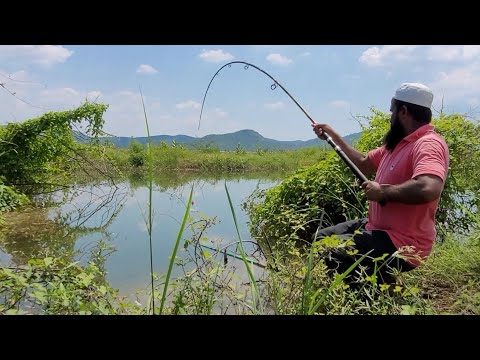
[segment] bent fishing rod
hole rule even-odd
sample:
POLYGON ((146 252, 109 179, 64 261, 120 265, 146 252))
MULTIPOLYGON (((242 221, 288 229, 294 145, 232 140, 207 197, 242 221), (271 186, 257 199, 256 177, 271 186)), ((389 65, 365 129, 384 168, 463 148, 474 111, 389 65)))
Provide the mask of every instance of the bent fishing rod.
MULTIPOLYGON (((250 67, 252 67, 263 73, 270 78, 273 82, 270 89, 275 90, 278 85, 294 102, 301 110, 311 122, 312 124, 316 124, 312 118, 305 110, 295 99, 278 81, 265 71, 258 67, 250 63, 242 61, 232 61, 222 66, 214 75, 210 81, 206 90, 203 100, 201 108, 199 123, 198 129, 199 129, 205 101, 208 91, 213 81, 223 68, 227 67, 231 67, 232 64, 243 64, 246 71, 250 67)), ((367 177, 363 174, 359 168, 354 164, 337 144, 333 140, 326 132, 323 132, 326 141, 336 152, 353 172, 354 174, 362 183, 368 181, 367 177)))

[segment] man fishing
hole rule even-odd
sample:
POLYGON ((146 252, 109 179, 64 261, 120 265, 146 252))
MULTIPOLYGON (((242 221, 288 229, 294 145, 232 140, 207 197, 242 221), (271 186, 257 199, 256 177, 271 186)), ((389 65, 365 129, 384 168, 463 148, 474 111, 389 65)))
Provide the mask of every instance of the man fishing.
MULTIPOLYGON (((436 236, 435 223, 435 215, 447 176, 449 163, 449 153, 448 146, 430 123, 432 118, 431 106, 433 99, 433 92, 423 84, 415 83, 404 83, 396 91, 391 101, 391 125, 382 146, 369 152, 365 156, 348 144, 327 124, 312 124, 313 130, 319 138, 326 140, 329 135, 355 165, 368 177, 375 174, 375 181, 363 181, 362 187, 369 202, 368 219, 353 220, 322 229, 318 229, 314 238, 318 239, 335 234, 344 239, 352 239, 358 252, 356 255, 348 255, 347 250, 335 249, 325 261, 331 273, 335 270, 343 274, 362 254, 371 253, 360 263, 366 267, 367 275, 372 275, 374 271, 373 259, 388 254, 384 259, 387 263, 378 273, 380 282, 387 283, 393 282, 393 276, 386 270, 390 267, 403 271, 412 270, 429 256, 436 236), (391 256, 398 251, 402 256, 391 256)), ((382 261, 376 267, 382 266, 382 261)))

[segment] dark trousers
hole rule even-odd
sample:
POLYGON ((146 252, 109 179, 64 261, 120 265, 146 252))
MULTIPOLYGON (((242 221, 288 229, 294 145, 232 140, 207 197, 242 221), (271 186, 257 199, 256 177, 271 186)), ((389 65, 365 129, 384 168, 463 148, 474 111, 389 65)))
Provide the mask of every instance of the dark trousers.
MULTIPOLYGON (((397 250, 386 232, 378 230, 368 231, 364 229, 368 219, 361 219, 341 223, 333 226, 322 229, 318 229, 315 235, 315 240, 335 234, 340 238, 345 240, 350 239, 355 243, 354 249, 358 250, 358 254, 352 255, 347 254, 348 249, 342 248, 332 250, 325 260, 327 266, 331 275, 335 270, 340 274, 344 272, 362 256, 372 250, 370 253, 360 264, 366 267, 366 273, 370 276, 373 274, 375 269, 373 259, 388 254, 383 261, 377 261, 377 279, 378 283, 386 283, 391 284, 395 282, 394 276, 391 273, 393 267, 403 272, 412 270, 414 267, 408 264, 405 260, 390 256, 397 251, 397 250), (353 234, 357 230, 362 232, 359 234, 353 234)), ((349 276, 351 282, 355 276, 349 276)), ((355 273, 355 269, 349 274, 351 275, 355 273)))

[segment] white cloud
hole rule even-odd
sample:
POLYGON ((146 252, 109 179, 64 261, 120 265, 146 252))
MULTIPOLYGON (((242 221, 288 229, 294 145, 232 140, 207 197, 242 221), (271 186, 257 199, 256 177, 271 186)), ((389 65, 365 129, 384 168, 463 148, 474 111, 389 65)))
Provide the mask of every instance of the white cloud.
MULTIPOLYGON (((105 123, 104 130, 108 133, 119 136, 146 136, 145 117, 143 111, 141 96, 138 92, 134 92, 127 90, 123 90, 101 95, 97 101, 103 103, 110 105, 104 115, 105 123)), ((144 99, 151 132, 154 123, 155 113, 151 112, 150 103, 148 97, 144 95, 144 99)))
POLYGON ((60 111, 69 110, 81 105, 81 103, 85 101, 88 93, 79 91, 70 87, 63 87, 65 88, 44 89, 37 93, 36 92, 31 95, 27 95, 28 97, 33 96, 35 100, 30 101, 35 104, 40 104, 40 106, 48 109, 54 111, 60 111))
POLYGON ((359 61, 367 64, 368 65, 373 66, 380 65, 382 62, 382 56, 379 48, 378 47, 374 47, 368 49, 364 51, 359 59, 359 61))
POLYGON ((369 48, 363 52, 359 59, 359 62, 364 63, 369 66, 381 66, 385 65, 391 62, 412 60, 412 52, 419 46, 411 45, 388 45, 380 47, 373 47, 369 48))
POLYGON ((349 108, 350 104, 349 102, 342 100, 335 100, 331 102, 330 101, 330 106, 334 107, 335 108, 349 108))
POLYGON ((6 88, 10 90, 11 89, 18 94, 28 92, 30 88, 40 89, 41 87, 46 88, 46 85, 34 80, 28 72, 24 70, 20 70, 12 73, 0 69, 0 83, 3 83, 6 88))
POLYGON ((264 107, 269 110, 277 110, 285 108, 285 104, 283 102, 279 101, 279 102, 272 103, 268 103, 264 104, 264 107))
POLYGON ((63 91, 68 94, 74 95, 78 95, 79 93, 78 91, 72 88, 68 87, 64 88, 63 87, 63 91))
POLYGON ((11 95, 4 91, 0 93, 0 117, 3 123, 12 121, 22 121, 39 116, 47 111, 61 111, 74 109, 82 104, 87 99, 92 101, 102 94, 98 91, 83 91, 71 87, 51 88, 46 88, 28 83, 10 83, 5 86, 9 90, 11 95))
POLYGON ((153 74, 158 73, 158 70, 153 67, 153 66, 146 64, 142 64, 137 68, 136 72, 140 74, 153 74))
POLYGON ((280 65, 288 65, 294 62, 290 59, 277 53, 270 53, 266 58, 267 60, 273 64, 280 65))
POLYGON ((71 98, 79 95, 78 91, 74 89, 69 87, 52 89, 41 90, 40 95, 45 97, 47 99, 61 99, 65 100, 67 98, 71 98))
MULTIPOLYGON (((58 111, 74 109, 82 104, 86 98, 109 105, 104 115, 105 122, 104 132, 118 136, 146 136, 145 119, 140 95, 138 91, 123 90, 105 93, 99 90, 90 89, 86 91, 82 89, 71 87, 65 87, 45 89, 39 86, 19 87, 23 92, 21 97, 30 103, 44 108, 40 109, 24 103, 4 91, 0 92, 0 125, 9 122, 22 121, 39 116, 49 110, 58 111)), ((241 121, 230 119, 227 113, 219 107, 205 112, 201 122, 201 129, 197 131, 199 123, 199 116, 198 111, 170 112, 165 112, 165 107, 160 105, 160 100, 144 94, 144 98, 151 135, 164 134, 172 135, 183 134, 194 136, 201 136, 212 133, 225 133, 237 131, 243 128, 241 121)), ((192 100, 177 104, 177 108, 190 109, 198 109, 200 104, 192 100)), ((83 126, 79 126, 80 131, 85 128, 83 126)))
POLYGON ((472 59, 480 55, 480 46, 478 45, 467 45, 463 46, 463 57, 466 59, 472 59))
POLYGON ((219 108, 215 108, 214 110, 216 115, 220 117, 224 117, 228 114, 226 112, 219 108))
POLYGON ((233 59, 234 57, 233 55, 220 49, 216 50, 205 50, 205 48, 199 56, 204 61, 216 63, 229 61, 233 59))
POLYGON ((207 113, 202 117, 200 125, 200 130, 197 131, 199 123, 199 119, 198 116, 191 117, 188 122, 181 131, 184 133, 191 133, 192 128, 196 132, 195 136, 203 136, 209 134, 220 134, 233 132, 238 131, 245 128, 241 121, 229 118, 225 116, 223 117, 216 113, 216 110, 211 113, 207 113))
POLYGON ((102 94, 100 91, 94 90, 96 91, 91 91, 87 93, 87 96, 86 96, 89 101, 94 101, 99 98, 102 94))
POLYGON ((387 45, 389 46, 371 47, 365 50, 359 58, 360 62, 372 67, 386 66, 391 65, 396 65, 402 62, 409 62, 411 66, 415 60, 413 71, 418 71, 419 67, 421 68, 425 66, 425 62, 421 63, 424 60, 447 63, 456 62, 466 64, 477 59, 480 55, 480 45, 437 45, 427 46, 405 45, 387 45))
POLYGON ((30 81, 28 73, 24 70, 20 70, 13 73, 7 74, 3 69, 0 73, 4 76, 1 77, 1 82, 6 81, 11 81, 13 82, 18 81, 22 82, 26 81, 30 81))
POLYGON ((189 100, 184 102, 178 103, 175 106, 175 107, 180 110, 193 108, 194 109, 200 109, 201 105, 201 104, 197 102, 192 100, 189 100))
POLYGON ((0 47, 0 60, 13 59, 20 59, 47 67, 51 66, 57 63, 64 63, 73 53, 73 51, 58 45, 4 45, 0 47))
POLYGON ((43 100, 38 102, 36 98, 32 98, 31 94, 45 88, 38 83, 24 70, 17 71, 13 73, 9 73, 3 69, 0 69, 0 82, 4 85, 0 89, 0 124, 11 122, 21 121, 26 118, 32 118, 49 109, 43 100))
POLYGON ((476 45, 452 46, 434 45, 436 46, 430 46, 427 52, 428 60, 439 61, 465 60, 472 59, 480 54, 480 46, 476 45))
POLYGON ((460 47, 456 46, 433 46, 428 49, 427 54, 429 60, 445 61, 449 61, 453 59, 458 58, 460 55, 461 51, 460 47))
POLYGON ((435 95, 434 100, 441 101, 442 95, 444 98, 446 103, 460 99, 464 101, 467 98, 476 98, 480 90, 480 63, 473 63, 465 66, 456 68, 448 72, 439 72, 436 77, 436 80, 429 84, 435 95))

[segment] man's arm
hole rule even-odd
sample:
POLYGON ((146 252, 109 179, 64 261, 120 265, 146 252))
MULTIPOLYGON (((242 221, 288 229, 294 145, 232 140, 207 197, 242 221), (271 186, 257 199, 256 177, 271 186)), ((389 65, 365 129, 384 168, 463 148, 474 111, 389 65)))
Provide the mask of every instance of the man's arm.
POLYGON ((326 138, 325 133, 329 135, 332 139, 343 151, 348 157, 362 172, 365 176, 369 177, 374 174, 376 170, 374 165, 370 159, 365 155, 360 152, 344 141, 345 140, 332 129, 329 125, 325 124, 312 124, 313 129, 316 134, 320 139, 325 140, 326 138))
POLYGON ((368 200, 380 202, 384 199, 387 203, 392 202, 397 202, 409 204, 419 204, 429 202, 439 198, 445 185, 441 178, 435 175, 426 174, 415 177, 401 184, 396 185, 382 184, 372 181, 364 182, 362 185, 368 200))

